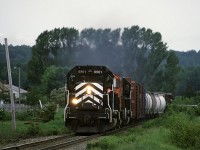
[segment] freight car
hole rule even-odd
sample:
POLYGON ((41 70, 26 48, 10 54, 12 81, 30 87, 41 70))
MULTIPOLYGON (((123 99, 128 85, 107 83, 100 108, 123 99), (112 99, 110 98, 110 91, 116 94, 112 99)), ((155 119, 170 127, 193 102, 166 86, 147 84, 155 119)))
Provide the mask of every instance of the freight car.
POLYGON ((134 81, 130 78, 122 78, 112 72, 104 66, 76 66, 68 72, 66 76, 67 80, 65 91, 66 91, 66 106, 64 110, 64 115, 65 125, 77 133, 95 133, 104 132, 112 129, 121 127, 145 118, 153 117, 163 113, 166 108, 166 102, 164 93, 152 93, 145 90, 142 85, 134 81))

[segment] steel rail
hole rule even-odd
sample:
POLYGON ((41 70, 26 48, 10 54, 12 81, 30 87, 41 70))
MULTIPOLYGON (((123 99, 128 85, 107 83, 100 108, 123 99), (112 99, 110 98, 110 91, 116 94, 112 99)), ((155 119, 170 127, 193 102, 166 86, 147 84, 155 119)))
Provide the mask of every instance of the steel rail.
POLYGON ((75 136, 75 134, 71 134, 67 135, 56 137, 49 139, 47 139, 39 141, 32 142, 21 144, 19 144, 12 146, 2 148, 1 150, 16 150, 25 149, 31 147, 37 146, 38 145, 52 142, 59 141, 59 140, 75 136))
POLYGON ((135 123, 137 124, 127 126, 113 130, 102 133, 97 134, 88 136, 86 137, 81 137, 78 139, 67 141, 62 143, 56 144, 52 146, 46 147, 40 150, 55 150, 61 148, 66 148, 71 146, 75 144, 80 144, 80 143, 88 141, 94 139, 104 136, 113 134, 123 130, 125 130, 129 128, 135 127, 139 125, 139 123, 135 123))
POLYGON ((41 150, 56 150, 56 149, 69 147, 75 144, 77 144, 91 140, 99 137, 113 134, 126 129, 138 126, 141 122, 131 125, 122 127, 123 128, 118 128, 114 130, 109 131, 102 133, 92 135, 84 137, 83 136, 73 140, 72 140, 68 138, 75 137, 75 134, 66 135, 49 139, 33 142, 22 144, 20 144, 13 146, 2 148, 2 150, 19 150, 31 148, 32 149, 37 149, 37 146, 45 145, 44 147, 40 148, 39 149, 41 150), (55 143, 60 140, 64 140, 65 138, 69 140, 67 141, 52 145, 48 144, 49 143, 55 143), (48 146, 49 145, 51 146, 48 146))

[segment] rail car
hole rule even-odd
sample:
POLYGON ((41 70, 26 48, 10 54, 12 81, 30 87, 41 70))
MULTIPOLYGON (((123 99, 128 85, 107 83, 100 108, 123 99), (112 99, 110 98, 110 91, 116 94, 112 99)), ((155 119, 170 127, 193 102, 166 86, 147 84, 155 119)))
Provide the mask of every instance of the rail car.
POLYGON ((124 126, 142 119, 147 118, 153 117, 163 113, 165 111, 168 101, 170 101, 170 97, 168 95, 168 100, 167 102, 164 93, 153 93, 145 90, 142 85, 138 83, 130 78, 124 78, 117 75, 110 71, 107 67, 103 66, 76 66, 68 72, 67 76, 66 74, 67 82, 65 87, 66 95, 66 105, 64 111, 64 116, 65 126, 71 129, 77 133, 96 133, 103 132, 124 126))

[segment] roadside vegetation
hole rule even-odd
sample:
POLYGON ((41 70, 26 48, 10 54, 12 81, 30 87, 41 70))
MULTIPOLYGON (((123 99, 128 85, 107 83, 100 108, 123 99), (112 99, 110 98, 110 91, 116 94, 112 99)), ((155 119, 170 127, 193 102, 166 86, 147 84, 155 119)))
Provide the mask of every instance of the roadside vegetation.
POLYGON ((193 101, 193 105, 200 103, 200 97, 199 96, 191 98, 176 98, 173 103, 169 107, 166 113, 162 115, 158 118, 147 121, 140 126, 136 128, 129 129, 126 133, 109 136, 102 137, 100 140, 96 141, 89 142, 87 145, 87 149, 117 149, 122 150, 120 149, 127 150, 131 149, 140 150, 152 150, 150 149, 158 150, 162 149, 163 150, 168 150, 191 149, 200 149, 200 104, 196 107, 187 106, 183 105, 189 102, 187 101, 193 101))
POLYGON ((66 127, 65 129, 63 118, 63 108, 59 108, 57 113, 55 109, 54 108, 52 112, 52 107, 56 107, 51 104, 44 109, 40 110, 39 109, 29 110, 25 112, 17 113, 16 116, 16 132, 12 131, 12 128, 11 113, 6 112, 3 116, 4 116, 4 120, 0 119, 1 123, 0 124, 0 145, 4 145, 4 144, 13 142, 17 141, 21 138, 26 138, 42 136, 57 135, 68 133, 70 132, 66 127))

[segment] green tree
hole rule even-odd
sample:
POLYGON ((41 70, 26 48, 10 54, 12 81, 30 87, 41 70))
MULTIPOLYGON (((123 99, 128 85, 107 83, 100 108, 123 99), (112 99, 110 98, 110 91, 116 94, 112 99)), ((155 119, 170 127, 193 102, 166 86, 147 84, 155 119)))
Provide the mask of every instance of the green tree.
POLYGON ((167 48, 166 43, 162 42, 162 37, 160 33, 156 32, 155 33, 150 29, 141 28, 138 26, 133 26, 130 28, 125 28, 122 34, 122 41, 124 52, 124 60, 123 68, 125 73, 130 75, 132 76, 134 80, 138 81, 147 87, 150 87, 151 84, 153 84, 157 71, 159 71, 161 63, 164 61, 167 56, 167 48))
POLYGON ((43 74, 46 69, 47 68, 52 65, 61 66, 71 66, 72 64, 71 58, 72 56, 72 52, 76 46, 77 41, 78 37, 78 32, 76 29, 72 28, 64 28, 60 29, 56 29, 49 31, 45 31, 39 35, 37 39, 35 44, 32 49, 32 57, 30 62, 29 63, 28 77, 32 84, 37 85, 41 83, 41 79, 43 74))
POLYGON ((120 48, 121 48, 119 44, 120 38, 120 31, 122 30, 118 29, 112 30, 108 28, 106 29, 98 29, 88 28, 90 29, 85 29, 81 31, 80 36, 80 43, 78 48, 77 51, 76 51, 79 57, 76 58, 78 64, 81 64, 85 65, 89 64, 94 65, 104 65, 108 67, 112 70, 116 72, 118 72, 119 69, 120 71, 120 66, 118 65, 121 59, 120 57, 121 57, 122 52, 120 48))
POLYGON ((64 102, 65 98, 65 88, 63 87, 61 88, 52 90, 50 94, 50 101, 54 101, 53 102, 60 105, 61 106, 65 107, 65 100, 64 102))
POLYGON ((38 104, 39 106, 39 100, 42 100, 43 104, 44 103, 48 100, 44 97, 43 96, 41 90, 42 89, 38 86, 31 86, 31 90, 30 88, 29 93, 27 93, 27 100, 24 102, 25 104, 33 106, 38 104))
MULTIPOLYGON (((8 46, 9 50, 10 58, 12 73, 13 84, 17 86, 18 86, 18 70, 14 70, 14 67, 20 67, 21 69, 21 86, 22 88, 26 88, 28 87, 27 72, 27 65, 31 57, 31 47, 29 46, 24 45, 18 46, 14 46, 10 45, 8 46)), ((8 83, 7 66, 6 62, 5 45, 1 45, 0 43, 0 79, 7 82, 4 83, 8 83)))
POLYGON ((182 67, 184 68, 191 67, 195 67, 200 66, 200 58, 199 60, 200 56, 200 51, 196 52, 198 51, 192 50, 190 50, 185 52, 177 51, 176 50, 176 54, 178 57, 180 62, 179 62, 182 67))
POLYGON ((41 82, 42 80, 41 86, 42 94, 46 95, 48 98, 49 100, 50 98, 50 94, 53 89, 57 89, 61 87, 64 87, 64 82, 65 84, 64 80, 65 80, 64 78, 65 74, 68 70, 68 68, 64 68, 60 67, 51 66, 47 68, 42 76, 41 82))
POLYGON ((177 89, 176 93, 179 95, 184 95, 188 97, 194 96, 196 92, 196 95, 200 89, 200 79, 199 81, 200 75, 200 67, 198 66, 196 67, 188 67, 182 68, 181 72, 179 73, 179 77, 180 79, 177 85, 177 89))
POLYGON ((138 26, 133 26, 130 28, 124 28, 124 30, 118 29, 112 30, 108 28, 104 29, 92 29, 94 28, 84 29, 79 33, 76 29, 70 28, 55 29, 50 31, 45 31, 39 35, 32 50, 32 58, 29 64, 29 71, 28 73, 31 83, 36 85, 43 84, 43 93, 49 95, 50 89, 53 90, 55 79, 50 85, 48 81, 49 79, 46 71, 50 71, 47 68, 53 65, 60 67, 66 66, 69 67, 76 65, 105 65, 113 71, 121 76, 128 76, 145 86, 148 90, 163 90, 167 89, 171 91, 175 86, 176 82, 171 80, 166 77, 167 73, 171 75, 174 80, 176 74, 170 74, 173 69, 169 62, 175 59, 171 53, 168 58, 167 44, 162 41, 162 35, 158 32, 154 32, 150 29, 142 28, 138 26), (170 82, 173 82, 170 88, 169 86, 170 82))
POLYGON ((179 62, 179 60, 174 51, 170 51, 167 58, 167 64, 165 66, 164 82, 164 86, 163 87, 165 92, 170 92, 175 93, 176 87, 178 80, 177 76, 180 71, 179 62))

